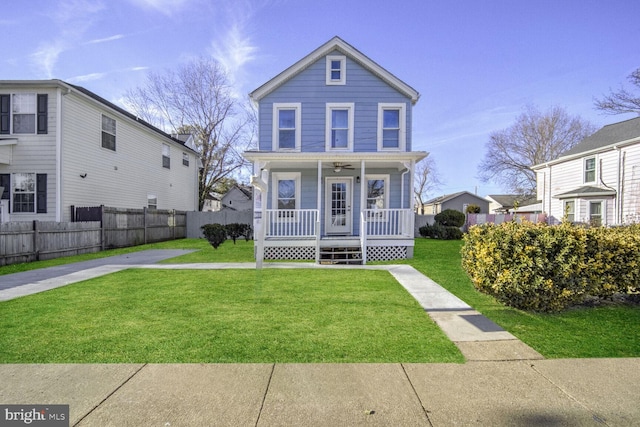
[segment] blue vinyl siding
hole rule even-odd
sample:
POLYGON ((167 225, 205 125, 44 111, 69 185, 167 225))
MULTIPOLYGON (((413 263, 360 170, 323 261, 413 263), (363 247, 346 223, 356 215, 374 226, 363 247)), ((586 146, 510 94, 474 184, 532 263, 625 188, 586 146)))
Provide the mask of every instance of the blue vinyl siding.
MULTIPOLYGON (((302 115, 301 152, 321 152, 325 150, 325 127, 326 104, 330 102, 355 102, 354 127, 354 152, 372 152, 377 150, 378 103, 406 103, 407 123, 406 150, 411 151, 411 102, 408 98, 348 57, 346 61, 346 85, 326 85, 325 57, 322 57, 305 70, 275 90, 260 101, 259 110, 259 150, 272 151, 273 103, 301 102, 302 106, 302 115)), ((329 54, 341 54, 336 51, 329 54)))

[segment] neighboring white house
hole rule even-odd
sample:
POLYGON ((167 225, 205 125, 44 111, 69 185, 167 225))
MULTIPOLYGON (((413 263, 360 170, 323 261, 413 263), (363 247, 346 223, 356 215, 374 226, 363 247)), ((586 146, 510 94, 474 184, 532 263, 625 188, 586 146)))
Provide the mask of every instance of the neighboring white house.
POLYGON ((190 138, 174 138, 88 90, 59 80, 8 81, 0 81, 0 186, 4 188, 0 201, 0 221, 69 221, 71 217, 71 206, 81 207, 102 205, 123 208, 144 208, 172 209, 194 211, 198 206, 198 176, 199 158, 194 150, 184 144, 190 138))
POLYGON ((526 196, 514 194, 504 194, 500 195, 489 195, 485 197, 489 202, 489 213, 496 214, 513 213, 517 205, 517 212, 538 213, 536 210, 538 202, 534 196, 526 196))
POLYGON ((537 196, 542 202, 542 210, 548 214, 551 223, 558 223, 566 214, 570 221, 608 225, 616 225, 640 221, 640 117, 605 126, 566 152, 557 159, 531 167, 537 173, 537 196))
POLYGON ((412 257, 414 241, 413 179, 415 163, 425 157, 428 153, 412 151, 412 108, 419 98, 418 92, 340 38, 336 36, 252 92, 249 96, 258 107, 259 140, 258 150, 245 152, 243 156, 253 163, 254 207, 257 259, 304 259, 353 261, 393 259, 412 257))
POLYGON ((253 187, 242 185, 234 185, 229 189, 221 199, 221 207, 225 209, 229 209, 237 211, 251 211, 253 208, 253 187))

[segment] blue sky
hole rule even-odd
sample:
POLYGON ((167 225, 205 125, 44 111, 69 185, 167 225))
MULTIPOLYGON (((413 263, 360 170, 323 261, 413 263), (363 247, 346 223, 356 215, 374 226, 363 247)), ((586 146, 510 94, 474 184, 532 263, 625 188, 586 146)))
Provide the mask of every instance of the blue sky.
POLYGON ((210 55, 223 63, 233 78, 236 91, 243 97, 336 34, 420 92, 421 98, 414 108, 413 149, 431 152, 444 183, 436 195, 466 190, 483 196, 503 192, 497 185, 481 183, 475 176, 491 132, 509 127, 527 104, 533 104, 543 111, 555 104, 600 126, 634 117, 604 115, 593 109, 593 100, 626 83, 626 77, 640 65, 640 2, 636 0, 457 0, 351 1, 287 0, 4 0, 0 17, 0 32, 9 38, 0 61, 0 79, 43 79, 56 78, 83 86, 120 105, 125 90, 142 85, 149 71, 160 72, 201 55, 210 55))

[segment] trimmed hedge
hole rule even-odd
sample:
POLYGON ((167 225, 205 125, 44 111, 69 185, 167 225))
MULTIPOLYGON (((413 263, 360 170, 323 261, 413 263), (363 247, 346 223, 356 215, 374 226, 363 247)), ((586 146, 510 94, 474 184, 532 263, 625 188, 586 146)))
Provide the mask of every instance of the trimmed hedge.
POLYGON ((471 227, 464 239, 465 243, 462 249, 462 265, 477 289, 493 296, 504 304, 525 310, 542 311, 558 311, 581 302, 588 296, 608 297, 616 293, 634 293, 640 291, 640 225, 612 228, 585 228, 565 223, 555 226, 525 222, 519 223, 511 221, 499 225, 491 224, 471 227))
POLYGON ((419 232, 422 237, 425 237, 444 240, 458 240, 462 239, 463 233, 458 227, 452 226, 444 226, 437 223, 433 225, 426 225, 419 228, 419 232))

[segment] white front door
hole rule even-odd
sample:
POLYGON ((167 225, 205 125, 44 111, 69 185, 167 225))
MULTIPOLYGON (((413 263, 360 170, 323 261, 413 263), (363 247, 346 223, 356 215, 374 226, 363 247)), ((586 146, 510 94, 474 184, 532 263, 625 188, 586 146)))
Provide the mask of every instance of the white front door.
POLYGON ((326 234, 331 234, 350 235, 352 232, 352 193, 353 177, 332 177, 326 179, 325 191, 326 195, 325 212, 325 230, 326 234))

